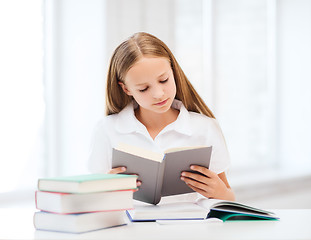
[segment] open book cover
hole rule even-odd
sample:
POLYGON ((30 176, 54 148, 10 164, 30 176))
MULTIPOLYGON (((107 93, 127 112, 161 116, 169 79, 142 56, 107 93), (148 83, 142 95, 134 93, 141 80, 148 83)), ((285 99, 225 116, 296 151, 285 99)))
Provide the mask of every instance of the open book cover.
POLYGON ((278 220, 279 218, 272 212, 236 202, 214 199, 200 199, 195 202, 181 202, 161 204, 157 205, 143 204, 134 204, 134 210, 127 210, 127 215, 132 222, 167 220, 196 220, 210 218, 217 218, 223 221, 232 220, 278 220))
POLYGON ((170 149, 163 154, 152 152, 136 147, 123 144, 119 147, 113 149, 112 160, 112 168, 122 166, 128 167, 125 174, 138 174, 138 180, 142 181, 142 185, 140 186, 138 191, 134 193, 134 199, 149 203, 158 204, 162 196, 168 196, 193 192, 193 190, 184 183, 180 178, 182 171, 193 171, 189 169, 191 165, 200 165, 208 168, 210 162, 212 147, 203 146, 199 147, 170 149))
POLYGON ((244 204, 238 202, 215 199, 211 199, 201 198, 195 203, 204 208, 210 210, 206 218, 218 218, 224 221, 231 220, 277 220, 279 219, 273 212, 262 209, 244 204))

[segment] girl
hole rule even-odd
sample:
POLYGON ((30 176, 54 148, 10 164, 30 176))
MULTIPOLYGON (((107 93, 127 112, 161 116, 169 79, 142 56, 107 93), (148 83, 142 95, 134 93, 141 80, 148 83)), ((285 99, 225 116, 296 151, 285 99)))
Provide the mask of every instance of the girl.
MULTIPOLYGON (((113 174, 125 172, 125 167, 111 169, 111 162, 112 148, 117 146, 120 142, 135 145, 153 151, 162 152, 167 148, 204 145, 213 146, 213 150, 209 169, 194 165, 190 168, 202 174, 197 174, 189 172, 182 172, 181 179, 193 190, 208 198, 234 200, 234 194, 227 180, 225 172, 229 165, 229 156, 221 130, 213 114, 195 90, 185 75, 169 48, 161 40, 150 34, 142 32, 135 34, 116 48, 111 59, 107 78, 106 99, 106 112, 107 116, 100 120, 95 129, 91 147, 90 162, 90 168, 92 172, 107 172, 113 174)), ((138 182, 138 186, 143 183, 138 182)))

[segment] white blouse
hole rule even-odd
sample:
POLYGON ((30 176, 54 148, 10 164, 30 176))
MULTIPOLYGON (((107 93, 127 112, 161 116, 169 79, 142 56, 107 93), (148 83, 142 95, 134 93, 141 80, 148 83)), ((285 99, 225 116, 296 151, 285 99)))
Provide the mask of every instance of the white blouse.
POLYGON ((229 155, 223 135, 217 121, 202 114, 187 111, 181 101, 174 100, 172 107, 180 111, 176 121, 168 125, 153 139, 149 134, 145 126, 137 120, 134 113, 135 103, 132 103, 127 106, 119 113, 103 117, 95 127, 92 139, 89 158, 89 168, 92 173, 106 173, 111 169, 112 153, 112 148, 117 147, 119 143, 123 143, 147 149, 156 152, 163 153, 166 149, 178 147, 201 146, 203 145, 212 146, 212 154, 210 162, 210 169, 218 174, 224 172, 230 165, 229 155))

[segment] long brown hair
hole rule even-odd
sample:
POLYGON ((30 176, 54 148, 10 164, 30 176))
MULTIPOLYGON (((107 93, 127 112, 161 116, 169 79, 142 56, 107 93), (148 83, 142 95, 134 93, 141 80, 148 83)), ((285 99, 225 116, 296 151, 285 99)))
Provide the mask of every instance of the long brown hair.
POLYGON ((115 50, 111 58, 107 77, 106 94, 106 114, 109 115, 120 112, 128 103, 132 101, 132 97, 127 95, 122 89, 118 82, 124 82, 124 78, 129 69, 142 57, 145 56, 164 57, 169 60, 174 76, 176 87, 176 94, 175 98, 179 100, 183 103, 187 110, 203 114, 209 117, 215 118, 213 114, 196 91, 182 70, 169 48, 161 40, 150 34, 143 32, 138 32, 119 45, 115 50))

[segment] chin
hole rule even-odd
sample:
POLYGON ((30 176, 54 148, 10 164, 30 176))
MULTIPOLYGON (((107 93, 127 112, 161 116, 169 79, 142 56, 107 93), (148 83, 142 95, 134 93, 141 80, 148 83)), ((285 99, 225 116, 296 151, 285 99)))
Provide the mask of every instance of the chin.
POLYGON ((153 111, 155 112, 158 113, 165 113, 169 110, 170 110, 171 107, 168 105, 169 106, 164 106, 161 108, 157 108, 153 111))

